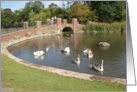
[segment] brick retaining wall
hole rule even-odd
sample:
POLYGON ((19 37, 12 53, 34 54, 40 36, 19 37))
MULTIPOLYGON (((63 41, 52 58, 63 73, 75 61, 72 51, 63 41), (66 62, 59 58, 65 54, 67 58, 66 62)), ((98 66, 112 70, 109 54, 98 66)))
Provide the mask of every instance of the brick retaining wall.
MULTIPOLYGON (((57 33, 57 28, 58 28, 56 24, 51 24, 53 25, 47 25, 49 26, 42 27, 31 29, 27 29, 20 31, 18 31, 11 33, 3 35, 1 35, 1 42, 8 41, 8 40, 12 40, 14 37, 15 36, 25 37, 27 32, 30 32, 32 36, 33 35, 36 35, 38 31, 42 33, 43 34, 53 34, 57 33)), ((73 29, 71 30, 75 30, 73 28, 73 24, 60 24, 62 25, 59 30, 62 31, 65 27, 69 27, 73 29)), ((77 32, 84 32, 80 29, 85 26, 83 25, 79 24, 75 27, 78 29, 77 32)))
POLYGON ((6 34, 1 36, 1 42, 8 41, 8 40, 12 40, 14 36, 20 35, 18 36, 23 37, 25 37, 27 32, 30 32, 32 34, 30 35, 35 35, 37 31, 37 28, 33 29, 29 29, 20 31, 18 31, 12 33, 6 34))

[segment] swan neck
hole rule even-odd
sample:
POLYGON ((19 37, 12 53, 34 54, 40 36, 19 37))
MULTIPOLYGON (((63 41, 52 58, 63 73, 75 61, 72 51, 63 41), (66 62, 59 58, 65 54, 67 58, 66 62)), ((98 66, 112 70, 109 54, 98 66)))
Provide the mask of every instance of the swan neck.
POLYGON ((101 67, 103 70, 103 62, 102 60, 101 67))

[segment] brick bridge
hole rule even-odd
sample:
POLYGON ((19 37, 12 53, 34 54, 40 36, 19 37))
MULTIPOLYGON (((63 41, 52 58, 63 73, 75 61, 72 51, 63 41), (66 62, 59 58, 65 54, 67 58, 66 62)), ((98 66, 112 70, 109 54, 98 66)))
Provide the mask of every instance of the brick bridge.
POLYGON ((61 34, 63 30, 63 29, 67 28, 66 29, 70 28, 69 29, 73 30, 74 33, 80 32, 84 32, 82 31, 84 30, 80 29, 86 25, 79 24, 76 18, 74 18, 72 19, 72 23, 67 23, 67 19, 57 18, 56 20, 56 24, 52 24, 51 21, 51 19, 47 19, 46 21, 46 25, 42 25, 42 21, 36 21, 35 28, 29 28, 28 22, 24 22, 23 25, 24 29, 23 30, 10 33, 2 35, 1 36, 1 42, 6 41, 13 39, 14 39, 15 36, 24 37, 25 37, 27 33, 30 33, 31 35, 44 34, 61 34))
MULTIPOLYGON (((67 19, 63 19, 63 21, 61 18, 57 18, 56 20, 56 24, 52 24, 51 21, 51 19, 47 19, 46 21, 46 25, 47 23, 48 25, 51 24, 53 25, 50 25, 48 31, 51 31, 55 33, 60 33, 58 34, 62 33, 63 29, 67 28, 71 28, 74 32, 83 32, 81 28, 85 26, 83 25, 78 23, 77 19, 75 18, 72 19, 72 23, 67 23, 67 19)), ((36 23, 38 30, 38 31, 42 32, 48 29, 45 29, 49 27, 45 26, 47 27, 42 27, 41 25, 41 21, 37 21, 36 23)))

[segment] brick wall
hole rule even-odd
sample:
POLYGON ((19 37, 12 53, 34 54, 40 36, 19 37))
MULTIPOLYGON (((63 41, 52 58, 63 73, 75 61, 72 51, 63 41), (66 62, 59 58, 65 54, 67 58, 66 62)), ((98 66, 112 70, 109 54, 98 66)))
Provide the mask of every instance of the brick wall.
POLYGON ((19 35, 21 37, 25 37, 27 32, 29 32, 33 35, 35 35, 37 31, 37 28, 33 29, 29 29, 15 32, 7 34, 1 36, 1 42, 7 41, 8 40, 12 40, 14 36, 19 35))
POLYGON ((32 36, 33 35, 36 35, 37 31, 40 31, 43 35, 43 33, 48 34, 52 34, 57 33, 58 30, 62 32, 62 30, 66 27, 70 27, 74 30, 72 31, 76 31, 76 29, 79 29, 77 31, 81 31, 82 32, 81 28, 85 26, 83 25, 75 23, 78 21, 74 19, 73 24, 62 24, 61 21, 60 17, 58 22, 57 20, 57 24, 50 25, 43 27, 41 27, 33 29, 28 29, 20 31, 17 31, 12 33, 6 34, 1 36, 1 42, 7 41, 8 40, 12 40, 14 36, 19 35, 21 37, 25 37, 27 32, 30 32, 32 36))

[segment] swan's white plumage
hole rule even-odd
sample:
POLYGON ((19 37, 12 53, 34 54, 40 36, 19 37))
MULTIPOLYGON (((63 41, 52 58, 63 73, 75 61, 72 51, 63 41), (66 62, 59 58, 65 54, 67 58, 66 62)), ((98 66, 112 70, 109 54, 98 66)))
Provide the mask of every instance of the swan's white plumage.
POLYGON ((95 64, 97 65, 90 65, 90 69, 91 68, 98 71, 104 71, 103 64, 104 61, 102 59, 101 65, 95 64))
POLYGON ((33 53, 33 55, 38 56, 40 56, 44 54, 44 51, 37 51, 33 53))

